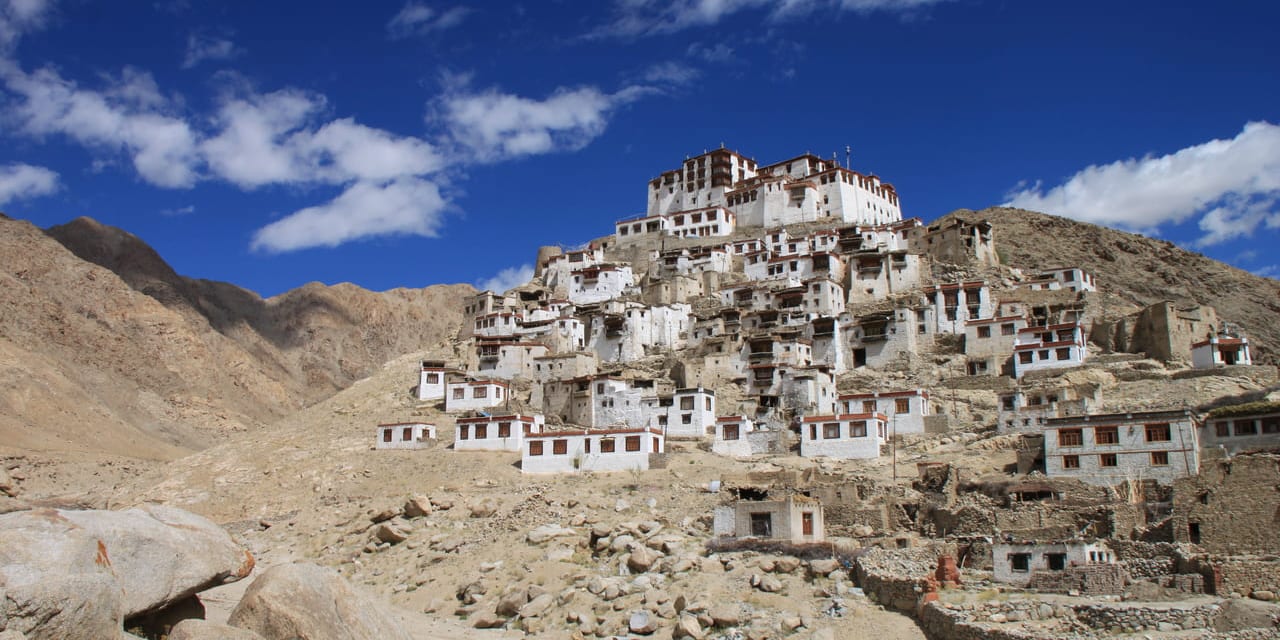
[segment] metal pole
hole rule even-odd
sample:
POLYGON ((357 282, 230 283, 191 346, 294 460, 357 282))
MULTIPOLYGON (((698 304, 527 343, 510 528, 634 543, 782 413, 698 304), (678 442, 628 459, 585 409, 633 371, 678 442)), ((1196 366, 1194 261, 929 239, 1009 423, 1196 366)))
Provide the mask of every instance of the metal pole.
POLYGON ((893 473, 893 482, 896 486, 897 478, 896 446, 896 427, 897 413, 896 408, 892 420, 891 445, 893 473))

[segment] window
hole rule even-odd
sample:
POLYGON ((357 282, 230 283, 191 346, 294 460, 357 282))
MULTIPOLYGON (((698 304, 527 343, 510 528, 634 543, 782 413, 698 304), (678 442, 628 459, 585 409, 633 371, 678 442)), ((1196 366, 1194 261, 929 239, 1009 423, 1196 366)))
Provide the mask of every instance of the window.
POLYGON ((1230 434, 1229 427, 1229 423, 1224 421, 1219 421, 1214 423, 1215 433, 1216 437, 1228 437, 1230 434))
POLYGON ((465 389, 460 387, 454 389, 452 395, 453 399, 464 399, 465 395, 465 389))
POLYGON ((732 425, 725 425, 723 428, 723 440, 739 440, 739 425, 734 424, 732 425))
POLYGON ((592 442, 590 438, 586 438, 583 442, 584 446, 584 453, 590 454, 592 450, 592 442))
POLYGON ((899 398, 895 400, 895 413, 908 413, 910 410, 910 398, 899 398))
POLYGON ((977 329, 977 338, 991 338, 991 330, 989 326, 978 326, 977 329))
POLYGON ((825 423, 823 426, 823 439, 838 439, 840 436, 840 423, 825 423))
POLYGON ((817 433, 817 424, 810 424, 809 434, 810 436, 810 440, 818 440, 817 433))
POLYGON ((874 413, 876 409, 876 405, 875 401, 871 400, 866 400, 862 402, 862 413, 874 413))
POLYGON ((1067 455, 1062 457, 1062 465, 1064 469, 1079 469, 1080 467, 1079 455, 1067 455))
POLYGON ((475 424, 475 437, 478 439, 483 439, 487 438, 487 424, 475 424))
POLYGON ((382 441, 387 443, 392 442, 393 433, 393 429, 383 429, 382 441))
POLYGON ((563 455, 567 454, 567 439, 557 439, 553 441, 553 455, 563 455))
POLYGON ((1197 522, 1190 522, 1188 525, 1188 529, 1189 541, 1194 544, 1198 544, 1201 543, 1201 537, 1200 524, 1197 522))
POLYGON ((807 536, 814 536, 814 514, 811 512, 802 512, 802 535, 807 536))
POLYGON ((1029 571, 1031 554, 1027 553, 1013 553, 1008 555, 1012 571, 1021 573, 1029 571))
POLYGON ((1031 364, 1033 360, 1033 355, 1030 351, 1019 352, 1019 362, 1022 364, 1031 364))
POLYGON ((543 455, 543 442, 539 440, 529 441, 529 456, 539 456, 543 455))
POLYGON ((509 438, 511 435, 511 422, 500 422, 498 426, 498 438, 509 438))
POLYGON ((1145 426, 1145 438, 1147 442, 1167 442, 1171 440, 1171 432, 1169 423, 1151 424, 1145 426))
POLYGON ((771 526, 772 522, 771 513, 750 513, 751 536, 767 538, 772 536, 771 526))
POLYGON ((1050 553, 1046 555, 1047 564, 1049 570, 1058 571, 1066 570, 1066 553, 1050 553))
POLYGON ((463 440, 469 439, 470 435, 470 429, 469 425, 459 425, 457 431, 458 435, 458 439, 463 440))
POLYGON ((1001 334, 1004 336, 1010 336, 1015 334, 1015 325, 1011 323, 1007 323, 1001 325, 1001 334))
POLYGON ((1164 451, 1157 451, 1155 452, 1151 452, 1151 464, 1154 466, 1167 466, 1169 463, 1169 459, 1168 452, 1164 451))
POLYGON ((864 420, 850 423, 850 437, 866 437, 867 433, 867 424, 864 420))
POLYGON ((706 397, 708 398, 704 398, 704 407, 706 411, 712 411, 712 402, 710 397, 706 397))
POLYGON ((1243 420, 1235 420, 1233 423, 1234 435, 1238 436, 1251 435, 1256 435, 1258 432, 1256 421, 1249 419, 1243 420))
POLYGON ((473 393, 473 398, 479 399, 480 398, 487 398, 488 389, 482 386, 474 388, 473 393))
POLYGON ((1062 429, 1058 431, 1058 444, 1063 447, 1072 446, 1081 446, 1083 443, 1082 429, 1075 428, 1073 429, 1062 429))
POLYGON ((1118 427, 1113 426, 1107 427, 1096 427, 1094 431, 1095 439, 1095 444, 1104 445, 1118 444, 1119 440, 1118 435, 1118 427))
POLYGON ((1070 347, 1063 347, 1055 349, 1055 358, 1060 361, 1067 360, 1071 359, 1070 347))
POLYGON ((1005 410, 1013 410, 1015 405, 1015 396, 1005 396, 1001 398, 1002 405, 1005 410))
POLYGON ((410 441, 413 439, 412 435, 412 431, 413 431, 411 427, 406 427, 402 429, 401 441, 410 441))
POLYGON ((687 397, 681 397, 681 410, 690 410, 694 409, 694 399, 691 395, 687 397))
POLYGON ((1280 417, 1270 417, 1261 419, 1262 425, 1262 433, 1267 434, 1271 434, 1280 433, 1280 417))
POLYGON ((429 373, 426 378, 427 384, 438 384, 440 377, 438 373, 429 373))
POLYGON ((625 440, 625 447, 627 452, 639 452, 641 449, 641 440, 640 436, 627 436, 625 440))
POLYGON ((1107 454, 1101 454, 1099 463, 1101 467, 1114 467, 1118 466, 1118 461, 1117 454, 1111 453, 1107 454))
POLYGON ((682 424, 691 424, 692 414, 688 413, 684 413, 681 417, 682 424))
POLYGON ((611 438, 600 439, 600 453, 613 453, 616 449, 616 440, 611 438))

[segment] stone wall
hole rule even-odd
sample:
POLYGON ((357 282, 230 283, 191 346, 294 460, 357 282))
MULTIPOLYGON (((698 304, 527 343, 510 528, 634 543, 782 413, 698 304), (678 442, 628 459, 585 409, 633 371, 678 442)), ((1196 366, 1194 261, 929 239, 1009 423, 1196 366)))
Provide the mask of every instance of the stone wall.
POLYGON ((1215 586, 1219 595, 1237 593, 1246 596, 1259 591, 1265 591, 1274 594, 1280 593, 1280 558, 1273 557, 1249 558, 1238 557, 1214 560, 1210 560, 1212 567, 1216 570, 1217 582, 1215 586))
POLYGON ((1028 588, 1041 592, 1052 593, 1066 593, 1074 591, 1084 595, 1118 595, 1123 593, 1128 576, 1127 570, 1121 564, 1093 564, 1095 565, 1071 566, 1061 571, 1037 571, 1032 574, 1028 588))
POLYGON ((1205 460, 1199 475, 1178 480, 1174 484, 1172 529, 1175 541, 1195 543, 1207 552, 1215 554, 1280 554, 1280 537, 1276 530, 1276 518, 1280 511, 1280 456, 1268 454, 1237 455, 1233 458, 1205 460))

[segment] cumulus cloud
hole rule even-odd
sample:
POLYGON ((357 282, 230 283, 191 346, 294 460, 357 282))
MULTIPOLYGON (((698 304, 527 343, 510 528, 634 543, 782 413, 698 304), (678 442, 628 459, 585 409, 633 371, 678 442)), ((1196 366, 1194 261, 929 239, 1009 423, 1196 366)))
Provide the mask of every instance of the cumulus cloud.
POLYGON ((230 39, 216 36, 206 33, 192 33, 188 37, 182 68, 189 69, 205 61, 230 60, 242 54, 242 50, 237 47, 230 39))
POLYGON ((52 13, 54 2, 50 0, 0 0, 0 51, 11 51, 23 34, 42 28, 52 13))
POLYGON ((526 283, 533 277, 534 269, 530 263, 518 266, 502 269, 499 273, 477 284, 478 289, 502 293, 508 290, 526 283))
POLYGON ((951 0, 624 0, 616 0, 613 21, 591 33, 588 37, 639 37, 678 32, 691 28, 711 26, 734 14, 750 11, 763 11, 767 20, 780 21, 805 17, 818 12, 844 11, 861 14, 880 12, 897 13, 908 13, 951 0))
POLYGON ((470 8, 460 6, 438 11, 418 2, 408 2, 402 8, 386 25, 387 34, 394 39, 398 39, 429 34, 458 26, 471 12, 470 8))
POLYGON ((10 103, 9 112, 22 132, 33 136, 64 135, 86 146, 108 149, 128 155, 144 180, 161 187, 190 187, 196 182, 196 135, 185 121, 173 114, 167 100, 159 94, 149 74, 131 69, 126 70, 119 78, 113 78, 105 91, 84 90, 74 82, 63 78, 54 70, 46 68, 28 74, 12 65, 2 65, 0 69, 0 77, 17 100, 10 103))
POLYGON ((0 166, 0 207, 13 200, 30 198, 50 194, 57 190, 59 182, 57 173, 46 168, 22 163, 16 163, 0 166))
POLYGON ((252 239, 251 248, 256 251, 275 253, 318 247, 334 247, 347 242, 378 236, 400 235, 437 236, 443 214, 448 206, 435 184, 423 179, 407 177, 384 183, 362 181, 355 183, 328 203, 303 209, 258 230, 252 239))
POLYGON ((1042 211, 1085 221, 1133 230, 1153 230, 1164 224, 1183 222, 1199 214, 1199 227, 1207 233, 1197 244, 1204 246, 1254 232, 1261 224, 1271 228, 1280 227, 1280 215, 1274 206, 1280 197, 1280 127, 1266 122, 1251 122, 1234 139, 1216 139, 1161 156, 1146 156, 1086 167, 1061 184, 1045 191, 1039 183, 1010 192, 1006 205, 1042 211))
POLYGON ((449 91, 438 103, 437 117, 446 129, 449 142, 472 161, 489 162, 522 156, 580 149, 605 131, 611 112, 653 90, 645 87, 629 87, 614 93, 605 93, 595 87, 561 88, 541 100, 505 93, 495 89, 473 93, 465 85, 449 91))

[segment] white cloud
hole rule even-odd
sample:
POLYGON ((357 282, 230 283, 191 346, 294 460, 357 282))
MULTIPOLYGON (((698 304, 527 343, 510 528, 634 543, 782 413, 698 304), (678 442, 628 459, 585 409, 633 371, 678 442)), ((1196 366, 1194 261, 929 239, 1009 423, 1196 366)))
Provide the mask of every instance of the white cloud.
POLYGON ((59 181, 57 173, 46 168, 22 163, 16 163, 0 166, 0 207, 13 200, 29 198, 50 194, 57 190, 59 181))
POLYGON ((735 50, 723 42, 718 42, 713 45, 705 45, 698 43, 693 43, 688 47, 686 52, 689 56, 699 58, 708 63, 726 63, 732 61, 735 50))
POLYGON ((390 38, 398 39, 429 34, 433 32, 445 30, 459 25, 471 11, 470 8, 460 6, 438 11, 418 2, 408 2, 402 8, 385 26, 390 38))
POLYGON ((230 60, 244 53, 230 39, 216 36, 206 33, 192 33, 188 37, 182 68, 189 69, 204 61, 230 60))
POLYGON ((1266 122, 1248 123, 1236 137, 1228 140, 1215 139, 1162 156, 1147 156, 1087 167, 1052 189, 1043 192, 1040 184, 1010 192, 1006 206, 1014 206, 1132 230, 1151 230, 1168 223, 1179 223, 1203 213, 1198 225, 1208 234, 1196 243, 1203 246, 1250 233, 1263 224, 1271 228, 1280 227, 1280 215, 1274 208, 1280 193, 1280 127, 1266 122))
POLYGON ((57 72, 47 68, 28 74, 10 64, 0 65, 0 75, 7 88, 20 99, 10 105, 9 114, 16 120, 21 131, 34 136, 65 135, 86 146, 103 148, 129 154, 138 173, 148 182, 163 187, 190 187, 196 180, 196 135, 185 121, 171 114, 168 103, 158 92, 149 74, 131 69, 126 70, 119 79, 109 79, 110 86, 103 92, 81 89, 76 83, 62 78, 57 72))
POLYGON ((197 208, 193 205, 189 205, 187 206, 161 210, 161 215, 174 217, 188 215, 194 213, 197 208))
POLYGON ((699 70, 684 63, 676 61, 668 61, 650 66, 641 76, 645 82, 674 87, 684 87, 693 83, 702 74, 699 70))
POLYGON ((348 242, 377 236, 400 235, 437 236, 447 204, 436 185, 428 181, 410 177, 397 179, 386 183, 356 182, 328 203, 303 209, 258 230, 252 239, 251 248, 256 251, 275 253, 318 247, 334 247, 348 242))
POLYGON ((612 111, 653 90, 645 87, 629 87, 612 94, 605 93, 594 87, 560 88, 541 101, 496 91, 471 92, 464 86, 449 91, 438 103, 438 118, 445 127, 449 141, 464 155, 475 161, 490 162, 513 157, 579 149, 603 133, 612 111))
POLYGON ((15 46, 22 35, 43 27, 52 13, 54 2, 50 0, 0 0, 0 51, 10 50, 15 46))
POLYGON ((509 267, 502 270, 496 275, 477 284, 477 289, 492 291, 496 293, 502 293, 508 290, 526 283, 533 277, 534 269, 530 263, 514 267, 509 267))
POLYGON ((878 12, 907 13, 951 0, 616 0, 614 21, 590 34, 589 37, 639 37, 678 32, 687 29, 714 25, 732 14, 755 10, 765 10, 767 20, 778 21, 801 18, 819 12, 846 11, 861 14, 878 12))

